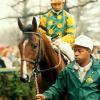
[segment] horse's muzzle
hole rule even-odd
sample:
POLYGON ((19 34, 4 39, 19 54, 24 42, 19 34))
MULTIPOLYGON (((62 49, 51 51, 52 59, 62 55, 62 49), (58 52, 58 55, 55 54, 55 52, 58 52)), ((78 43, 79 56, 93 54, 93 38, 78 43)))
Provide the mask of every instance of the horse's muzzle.
POLYGON ((30 82, 29 81, 28 75, 27 78, 20 77, 20 79, 22 82, 26 83, 30 82))

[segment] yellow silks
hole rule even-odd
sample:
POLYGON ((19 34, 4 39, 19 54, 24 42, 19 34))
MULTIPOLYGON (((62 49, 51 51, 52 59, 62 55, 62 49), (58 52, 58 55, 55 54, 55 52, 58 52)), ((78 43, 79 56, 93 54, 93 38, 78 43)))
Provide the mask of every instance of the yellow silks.
POLYGON ((62 40, 62 42, 73 43, 75 42, 75 36, 74 36, 70 34, 67 35, 61 38, 62 40))

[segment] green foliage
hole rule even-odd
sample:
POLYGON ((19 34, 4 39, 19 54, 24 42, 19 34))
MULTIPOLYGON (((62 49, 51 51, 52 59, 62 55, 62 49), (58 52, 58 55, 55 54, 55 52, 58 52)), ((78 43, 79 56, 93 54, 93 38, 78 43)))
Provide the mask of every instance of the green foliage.
MULTIPOLYGON (((9 100, 17 100, 13 98, 19 97, 24 98, 20 100, 32 100, 32 97, 33 99, 35 95, 34 90, 34 81, 32 81, 29 83, 25 83, 21 82, 19 76, 18 72, 14 72, 13 74, 11 73, 0 73, 0 96, 5 96, 9 98, 11 99, 9 100)), ((19 100, 21 99, 16 99, 19 100)))

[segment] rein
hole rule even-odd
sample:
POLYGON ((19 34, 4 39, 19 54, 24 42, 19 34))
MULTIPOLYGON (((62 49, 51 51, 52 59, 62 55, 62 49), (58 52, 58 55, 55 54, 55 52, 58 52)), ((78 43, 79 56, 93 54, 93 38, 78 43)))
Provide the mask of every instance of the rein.
POLYGON ((60 48, 58 51, 59 61, 59 63, 53 67, 46 69, 43 70, 37 69, 37 73, 50 71, 55 69, 59 67, 61 63, 61 57, 60 48))

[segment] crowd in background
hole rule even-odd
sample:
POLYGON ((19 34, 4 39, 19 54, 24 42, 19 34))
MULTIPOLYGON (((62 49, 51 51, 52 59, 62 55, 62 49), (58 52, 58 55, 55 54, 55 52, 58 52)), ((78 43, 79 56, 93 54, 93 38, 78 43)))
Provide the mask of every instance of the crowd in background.
POLYGON ((10 46, 7 46, 3 47, 5 46, 0 46, 0 67, 5 68, 5 67, 8 68, 15 68, 16 66, 20 66, 20 54, 17 46, 12 46, 14 47, 10 46))

